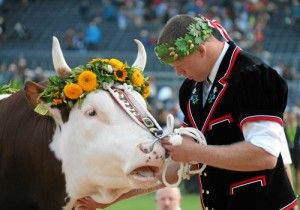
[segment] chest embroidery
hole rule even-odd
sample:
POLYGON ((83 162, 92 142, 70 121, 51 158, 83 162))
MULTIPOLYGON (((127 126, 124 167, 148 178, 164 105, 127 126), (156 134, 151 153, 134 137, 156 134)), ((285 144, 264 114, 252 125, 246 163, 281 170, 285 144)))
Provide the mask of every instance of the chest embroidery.
POLYGON ((217 87, 214 87, 213 92, 209 95, 208 99, 208 103, 210 104, 216 99, 216 95, 215 95, 217 91, 217 87))
POLYGON ((196 88, 194 88, 192 92, 192 97, 191 95, 190 99, 192 103, 193 104, 197 104, 199 99, 198 100, 198 96, 196 88))

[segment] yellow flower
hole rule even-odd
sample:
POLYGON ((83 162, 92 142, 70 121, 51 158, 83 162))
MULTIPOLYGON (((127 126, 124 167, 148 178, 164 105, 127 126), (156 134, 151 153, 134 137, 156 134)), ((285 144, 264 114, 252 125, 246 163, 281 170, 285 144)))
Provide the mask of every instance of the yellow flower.
POLYGON ((109 59, 100 59, 101 61, 105 63, 109 63, 109 59))
POLYGON ((124 64, 120 61, 117 59, 113 59, 115 58, 109 60, 109 64, 113 66, 117 69, 123 69, 124 68, 124 64))
POLYGON ((64 93, 68 98, 73 99, 78 99, 81 95, 83 92, 82 88, 79 85, 71 83, 72 84, 67 84, 64 88, 64 93))
POLYGON ((139 70, 135 70, 132 76, 132 77, 131 81, 134 82, 132 83, 139 87, 144 83, 144 78, 142 74, 139 70))
POLYGON ((58 91, 54 93, 53 97, 57 98, 59 96, 59 92, 58 91))
POLYGON ((143 88, 143 94, 142 95, 144 99, 146 99, 150 93, 150 85, 146 86, 143 88))
POLYGON ((124 82, 126 78, 128 73, 127 72, 125 69, 118 69, 114 71, 114 75, 117 79, 119 81, 124 82))
POLYGON ((81 87, 84 91, 92 91, 96 89, 99 85, 97 82, 97 78, 96 74, 91 71, 83 71, 78 77, 78 82, 81 87))
POLYGON ((97 58, 95 58, 93 59, 87 63, 92 64, 97 61, 101 61, 101 59, 97 58))

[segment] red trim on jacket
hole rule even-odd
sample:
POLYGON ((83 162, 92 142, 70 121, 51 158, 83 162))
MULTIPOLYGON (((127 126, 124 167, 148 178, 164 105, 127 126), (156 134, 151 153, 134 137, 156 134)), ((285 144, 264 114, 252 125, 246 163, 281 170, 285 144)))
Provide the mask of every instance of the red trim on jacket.
POLYGON ((235 47, 237 48, 235 49, 232 57, 231 60, 229 67, 224 77, 219 80, 220 83, 223 84, 223 88, 220 92, 220 93, 216 99, 211 109, 201 130, 204 133, 208 125, 209 120, 214 112, 215 109, 221 99, 227 88, 228 83, 225 81, 229 76, 234 65, 236 58, 239 53, 241 49, 239 47, 235 47))
POLYGON ((226 115, 216 119, 209 122, 209 130, 212 130, 212 126, 213 126, 220 123, 227 121, 229 122, 227 123, 232 123, 233 121, 233 119, 231 115, 229 114, 227 115, 226 115))
POLYGON ((243 119, 240 124, 240 128, 242 128, 244 124, 248 122, 259 121, 272 121, 277 122, 282 126, 283 126, 283 122, 281 118, 276 116, 261 115, 257 115, 255 116, 250 116, 243 119))
POLYGON ((265 176, 259 176, 255 177, 248 179, 238 182, 235 183, 230 185, 230 195, 233 195, 234 193, 234 189, 245 186, 246 185, 252 184, 258 182, 260 182, 262 187, 265 186, 266 186, 266 180, 265 176))
POLYGON ((298 198, 297 198, 293 201, 291 201, 293 202, 284 207, 279 210, 291 210, 296 206, 298 205, 298 198))

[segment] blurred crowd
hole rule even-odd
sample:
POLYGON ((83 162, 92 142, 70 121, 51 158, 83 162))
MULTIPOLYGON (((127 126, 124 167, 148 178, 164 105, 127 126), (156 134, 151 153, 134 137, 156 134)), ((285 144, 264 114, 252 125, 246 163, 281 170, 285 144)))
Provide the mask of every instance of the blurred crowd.
MULTIPOLYGON (((101 27, 102 23, 107 22, 116 23, 118 30, 125 30, 129 27, 134 27, 138 29, 141 40, 146 47, 153 47, 156 43, 159 31, 169 18, 180 13, 186 13, 192 15, 200 13, 211 19, 217 19, 224 27, 239 46, 246 50, 252 51, 258 54, 269 64, 271 55, 263 49, 264 41, 270 37, 269 25, 272 16, 279 5, 285 5, 281 10, 286 24, 293 26, 300 31, 300 0, 279 0, 275 1, 265 0, 253 0, 249 1, 243 0, 135 0, 104 0, 100 1, 86 0, 82 0, 78 6, 78 15, 86 26, 83 30, 79 31, 74 28, 66 28, 64 36, 66 49, 71 50, 97 50, 102 40, 102 36, 103 32, 101 27), (153 27, 144 27, 149 24, 153 27)), ((28 67, 27 62, 24 58, 20 58, 19 60, 13 63, 0 62, 0 85, 7 84, 11 81, 15 87, 22 87, 27 80, 40 81, 48 77, 53 71, 46 70, 39 66, 32 69, 28 67)), ((168 113, 172 113, 176 117, 178 126, 182 120, 182 114, 180 113, 176 95, 177 91, 172 90, 172 87, 156 87, 154 81, 152 87, 153 91, 152 96, 149 100, 153 108, 153 112, 157 117, 161 124, 165 126, 165 119, 168 113)), ((7 34, 5 17, 0 13, 0 43, 9 38, 27 41, 26 40, 30 39, 30 31, 24 23, 18 22, 13 26, 14 30, 12 34, 7 34)), ((293 84, 295 80, 296 84, 290 88, 295 88, 296 96, 299 94, 299 69, 294 69, 282 63, 273 66, 281 75, 293 84)), ((0 0, 0 12, 11 9, 9 6, 13 1, 17 2, 19 0, 0 0)), ((291 106, 296 106, 300 107, 300 101, 293 99, 291 106)), ((25 4, 31 1, 44 1, 42 0, 20 0, 25 4)))
MULTIPOLYGON (((100 1, 86 0, 81 0, 78 6, 78 14, 81 19, 86 25, 84 29, 66 28, 65 33, 65 45, 68 50, 97 50, 102 40, 102 31, 101 24, 104 22, 112 22, 116 23, 119 30, 126 30, 130 25, 140 29, 140 37, 146 47, 155 45, 159 31, 169 18, 177 14, 182 13, 193 15, 200 13, 211 19, 217 19, 224 27, 236 42, 244 49, 254 51, 259 53, 263 51, 264 41, 269 38, 270 34, 269 25, 271 18, 278 6, 282 6, 282 15, 287 25, 291 25, 300 31, 300 0, 279 0, 275 1, 265 0, 253 0, 249 1, 241 0, 223 0, 219 1, 213 0, 104 0, 100 1), (144 27, 148 24, 152 24, 151 30, 144 27)), ((30 31, 23 22, 15 22, 13 34, 6 34, 6 27, 5 18, 0 14, 0 42, 9 37, 14 39, 25 40, 30 39, 30 31)), ((12 2, 17 0, 0 0, 0 11, 8 10, 13 8, 5 5, 13 5, 12 2)), ((25 4, 29 2, 30 0, 21 0, 25 4)), ((44 1, 42 0, 32 0, 30 1, 44 1)))

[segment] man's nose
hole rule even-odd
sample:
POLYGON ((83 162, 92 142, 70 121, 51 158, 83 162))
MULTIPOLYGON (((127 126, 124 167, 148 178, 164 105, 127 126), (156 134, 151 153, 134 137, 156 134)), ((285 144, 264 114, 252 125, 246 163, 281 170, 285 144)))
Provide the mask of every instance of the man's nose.
POLYGON ((176 75, 179 76, 185 75, 183 74, 184 72, 183 71, 179 69, 175 69, 176 71, 176 75))

